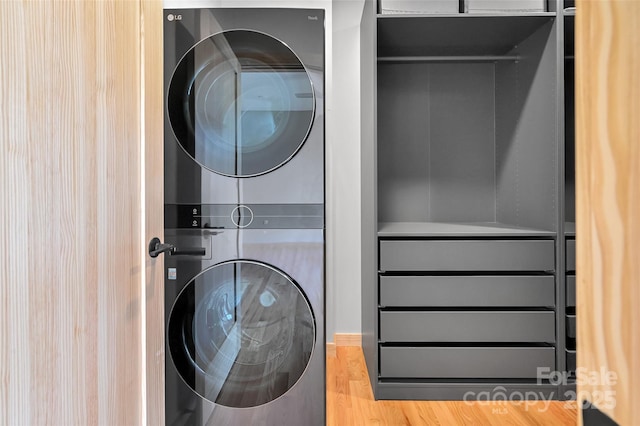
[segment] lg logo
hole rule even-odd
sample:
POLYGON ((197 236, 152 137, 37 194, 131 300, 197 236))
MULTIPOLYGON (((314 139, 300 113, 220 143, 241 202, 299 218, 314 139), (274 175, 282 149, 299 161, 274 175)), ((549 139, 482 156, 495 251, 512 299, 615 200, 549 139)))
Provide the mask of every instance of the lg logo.
POLYGON ((178 14, 176 15, 172 14, 168 14, 167 16, 167 20, 171 22, 172 21, 178 21, 182 20, 182 15, 178 14))

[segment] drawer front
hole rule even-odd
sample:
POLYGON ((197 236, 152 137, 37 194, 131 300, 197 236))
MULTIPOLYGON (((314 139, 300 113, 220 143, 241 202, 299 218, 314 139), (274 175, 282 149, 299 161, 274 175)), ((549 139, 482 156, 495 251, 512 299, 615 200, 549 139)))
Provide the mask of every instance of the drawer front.
POLYGON ((567 315, 566 318, 566 325, 567 337, 575 339, 576 337, 576 316, 574 315, 567 315))
POLYGON ((420 312, 415 311, 409 312, 383 311, 380 315, 380 341, 385 342, 546 342, 550 343, 555 342, 555 329, 554 312, 522 312, 518 311, 498 312, 468 311, 463 312, 451 311, 420 312))
POLYGON ((575 371, 576 369, 576 351, 574 350, 566 350, 566 363, 567 365, 566 370, 569 371, 575 371))
POLYGON ((566 271, 576 271, 576 247, 575 240, 566 240, 566 271))
POLYGON ((380 276, 380 305, 390 307, 519 307, 523 306, 536 307, 555 307, 555 289, 553 276, 380 276))
POLYGON ((554 270, 555 266, 554 244, 552 240, 380 240, 380 270, 385 271, 548 271, 554 270))
POLYGON ((566 307, 576 307, 576 279, 575 275, 566 275, 566 307))
POLYGON ((446 378, 451 379, 462 378, 475 379, 502 378, 537 378, 537 367, 548 367, 551 371, 555 370, 555 349, 550 347, 539 347, 535 348, 521 347, 493 347, 489 348, 467 347, 380 347, 380 373, 382 377, 395 378, 446 378))

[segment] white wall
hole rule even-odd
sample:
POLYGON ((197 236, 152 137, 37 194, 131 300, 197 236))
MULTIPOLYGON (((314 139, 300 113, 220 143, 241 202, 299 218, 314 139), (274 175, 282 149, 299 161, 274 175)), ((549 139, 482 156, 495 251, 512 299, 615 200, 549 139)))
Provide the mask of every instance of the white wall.
POLYGON ((170 0, 191 7, 292 7, 325 9, 326 46, 325 95, 326 155, 327 249, 326 329, 327 341, 333 341, 333 333, 360 333, 360 289, 361 283, 360 260, 360 142, 359 25, 365 0, 184 0, 170 0))
POLYGON ((361 307, 360 238, 361 232, 360 217, 360 55, 359 26, 365 0, 333 0, 331 29, 332 41, 328 45, 327 54, 331 58, 330 71, 331 79, 328 85, 327 119, 327 215, 327 340, 332 342, 334 333, 361 333, 361 307))

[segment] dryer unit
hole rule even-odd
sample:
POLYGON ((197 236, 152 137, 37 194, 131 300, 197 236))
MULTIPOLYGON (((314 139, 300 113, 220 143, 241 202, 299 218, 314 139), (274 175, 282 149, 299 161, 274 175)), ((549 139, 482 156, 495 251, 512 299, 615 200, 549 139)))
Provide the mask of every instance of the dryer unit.
POLYGON ((165 181, 165 199, 178 204, 322 204, 324 200, 324 10, 292 9, 164 9, 164 81, 166 90, 165 133, 165 172, 174 177, 165 181))
POLYGON ((255 9, 185 8, 189 2, 165 2, 164 18, 165 146, 165 245, 156 240, 149 251, 166 252, 165 266, 166 390, 166 425, 325 425, 324 234, 324 11, 307 9, 255 9))

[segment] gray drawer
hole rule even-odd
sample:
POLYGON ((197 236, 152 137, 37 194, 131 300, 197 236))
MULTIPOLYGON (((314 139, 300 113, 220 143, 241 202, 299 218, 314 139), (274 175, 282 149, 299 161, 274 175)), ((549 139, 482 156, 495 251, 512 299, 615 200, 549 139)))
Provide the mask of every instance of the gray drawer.
POLYGON ((566 271, 576 271, 576 244, 575 240, 566 240, 566 271))
POLYGON ((576 279, 575 275, 566 275, 566 307, 576 307, 576 279))
POLYGON ((380 347, 380 376, 391 378, 418 378, 477 379, 500 378, 512 379, 519 378, 537 378, 537 367, 548 367, 551 371, 555 370, 555 349, 550 347, 404 347, 380 347))
POLYGON ((576 316, 574 315, 567 315, 566 318, 566 327, 567 337, 575 339, 576 337, 576 316))
POLYGON ((566 350, 566 370, 569 371, 575 371, 576 369, 576 351, 574 350, 566 350))
POLYGON ((552 240, 380 240, 380 270, 387 271, 550 271, 555 269, 554 244, 552 240))
POLYGON ((534 312, 510 311, 501 312, 479 311, 411 311, 407 312, 391 311, 382 311, 380 315, 380 341, 385 342, 550 342, 555 342, 555 329, 554 312, 550 311, 534 312))
POLYGON ((528 306, 533 307, 551 307, 555 305, 555 289, 553 276, 380 276, 380 305, 392 307, 510 307, 528 306))

